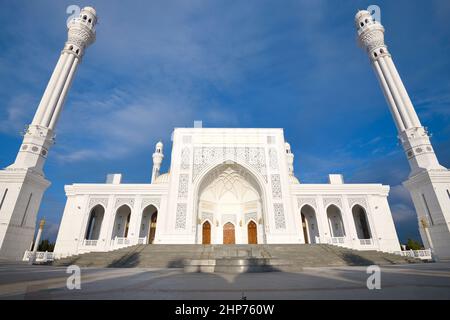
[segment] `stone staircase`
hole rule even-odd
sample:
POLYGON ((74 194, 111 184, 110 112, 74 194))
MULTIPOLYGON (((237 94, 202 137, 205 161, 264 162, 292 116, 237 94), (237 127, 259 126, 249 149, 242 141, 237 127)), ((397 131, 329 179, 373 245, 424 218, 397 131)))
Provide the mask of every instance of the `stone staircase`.
POLYGON ((126 268, 137 267, 160 268, 183 268, 187 272, 252 272, 285 271, 291 272, 300 271, 305 267, 344 266, 386 265, 391 264, 421 263, 421 260, 377 251, 360 251, 324 244, 277 244, 255 245, 191 245, 138 245, 108 252, 93 252, 61 259, 54 261, 52 265, 63 266, 75 264, 81 267, 113 267, 126 268))

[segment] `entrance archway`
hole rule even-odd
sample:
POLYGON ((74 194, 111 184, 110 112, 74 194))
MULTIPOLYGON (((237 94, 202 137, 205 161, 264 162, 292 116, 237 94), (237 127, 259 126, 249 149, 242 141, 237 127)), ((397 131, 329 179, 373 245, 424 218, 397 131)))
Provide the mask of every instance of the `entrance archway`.
POLYGON ((345 230, 342 218, 341 211, 338 207, 334 205, 330 205, 327 209, 327 215, 329 224, 330 232, 332 237, 345 237, 345 230))
POLYGON ((234 226, 230 221, 223 226, 223 244, 235 244, 235 228, 234 226))
POLYGON ((156 212, 152 214, 150 222, 150 229, 148 239, 149 239, 148 243, 151 244, 154 242, 156 232, 157 216, 157 212, 156 212))
MULTIPOLYGON (((211 229, 211 244, 220 244, 224 243, 222 225, 216 224, 211 224, 211 219, 216 219, 224 223, 229 222, 233 224, 233 235, 230 239, 235 243, 240 244, 248 244, 248 225, 242 223, 243 221, 254 220, 251 227, 257 226, 252 230, 257 236, 257 229, 262 232, 260 241, 265 242, 264 229, 264 193, 262 187, 262 182, 258 179, 262 178, 245 166, 232 161, 226 161, 208 170, 199 180, 196 195, 195 214, 194 221, 199 221, 196 223, 197 233, 197 243, 203 243, 203 226, 202 222, 205 221, 205 217, 209 217, 211 229), (260 221, 261 225, 259 225, 254 221, 260 221)), ((251 240, 256 243, 257 239, 251 240)))
POLYGON ((121 238, 125 238, 127 235, 127 226, 129 222, 131 213, 131 208, 127 205, 121 205, 116 211, 114 224, 112 234, 112 239, 115 239, 116 237, 121 238))
POLYGON ((202 244, 211 244, 211 224, 207 221, 206 220, 203 224, 202 231, 202 244))
POLYGON ((369 239, 371 238, 371 234, 369 225, 367 219, 367 215, 363 207, 357 204, 352 209, 353 218, 355 225, 357 233, 358 238, 361 239, 369 239))
POLYGON ((102 205, 97 205, 91 210, 88 223, 86 230, 85 237, 86 240, 98 240, 99 238, 100 233, 103 219, 105 210, 102 205))
POLYGON ((247 226, 248 242, 248 244, 257 244, 257 226, 255 222, 254 221, 250 221, 247 226))
POLYGON ((146 242, 146 243, 151 244, 154 242, 156 233, 157 219, 158 212, 157 208, 153 205, 149 205, 143 210, 142 214, 141 223, 141 227, 139 233, 139 238, 145 238, 146 242))
POLYGON ((314 208, 306 203, 301 209, 302 230, 305 238, 305 243, 317 243, 320 235, 319 233, 316 215, 314 208))

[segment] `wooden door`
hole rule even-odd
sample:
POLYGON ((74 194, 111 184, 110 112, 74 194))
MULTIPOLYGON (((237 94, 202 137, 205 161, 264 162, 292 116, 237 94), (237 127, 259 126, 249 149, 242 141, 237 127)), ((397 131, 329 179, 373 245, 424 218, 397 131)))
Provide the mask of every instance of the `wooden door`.
POLYGON ((235 229, 233 224, 229 222, 223 226, 223 244, 235 244, 235 229))
POLYGON ((305 240, 305 243, 308 244, 309 242, 308 231, 306 219, 303 213, 301 213, 302 223, 303 232, 305 240))
POLYGON ((251 221, 248 224, 248 244, 257 244, 257 226, 255 222, 251 221))
POLYGON ((149 235, 149 239, 148 243, 151 244, 154 242, 156 231, 157 213, 156 211, 151 217, 150 226, 149 235))
POLYGON ((202 238, 202 244, 211 244, 211 226, 209 222, 207 221, 203 223, 202 238))

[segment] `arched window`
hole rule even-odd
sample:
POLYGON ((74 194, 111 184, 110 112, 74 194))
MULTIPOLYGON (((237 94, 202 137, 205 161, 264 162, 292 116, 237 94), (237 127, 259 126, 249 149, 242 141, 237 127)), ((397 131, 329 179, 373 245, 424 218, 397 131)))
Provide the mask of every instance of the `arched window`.
POLYGON ((370 228, 368 223, 367 216, 366 212, 363 207, 357 204, 352 209, 353 219, 355 224, 356 232, 357 230, 357 235, 359 239, 370 239, 371 235, 370 228))
POLYGON ((88 223, 86 228, 85 237, 86 240, 98 240, 99 238, 100 233, 103 219, 105 210, 104 210, 103 206, 99 205, 96 205, 96 206, 92 208, 89 217, 88 223))
POLYGON ((120 238, 128 236, 127 235, 127 222, 129 221, 129 217, 131 214, 131 210, 129 206, 127 205, 121 205, 116 211, 114 226, 113 225, 112 239, 116 238, 116 237, 120 238))
POLYGON ((148 205, 148 206, 144 208, 143 213, 142 211, 141 226, 139 236, 141 238, 146 238, 148 244, 152 244, 154 242, 156 233, 157 221, 158 212, 157 208, 153 205, 148 205))
POLYGON ((336 206, 334 205, 330 205, 327 209, 327 214, 330 231, 332 237, 345 237, 345 231, 341 213, 340 209, 336 206))
POLYGON ((304 235, 305 243, 316 243, 319 236, 320 236, 317 224, 316 214, 314 209, 312 206, 305 204, 301 209, 302 230, 304 235))

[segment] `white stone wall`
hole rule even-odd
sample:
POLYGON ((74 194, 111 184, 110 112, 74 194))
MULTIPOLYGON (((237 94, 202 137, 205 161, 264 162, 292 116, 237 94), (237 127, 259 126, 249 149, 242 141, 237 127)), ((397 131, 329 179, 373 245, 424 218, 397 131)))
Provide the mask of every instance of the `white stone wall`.
POLYGON ((154 244, 166 243, 185 244, 202 243, 202 223, 207 220, 211 225, 211 243, 223 243, 223 224, 230 222, 235 226, 236 243, 248 243, 247 224, 252 219, 257 225, 257 243, 305 243, 301 213, 302 207, 308 205, 313 208, 305 222, 306 230, 316 230, 314 236, 306 234, 309 243, 329 243, 361 250, 379 250, 391 252, 400 248, 387 198, 389 187, 378 184, 344 184, 340 176, 330 176, 330 184, 301 184, 289 174, 289 159, 282 129, 214 129, 187 128, 174 130, 170 172, 162 179, 155 178, 153 184, 76 184, 65 187, 68 199, 62 220, 55 249, 56 255, 68 255, 90 251, 107 251, 119 247, 112 237, 117 209, 125 204, 131 208, 127 245, 138 243, 143 211, 148 204, 152 204, 159 210, 154 244), (215 180, 226 185, 228 177, 223 175, 225 171, 237 177, 240 193, 250 192, 247 197, 243 196, 242 204, 216 202, 217 195, 208 189, 215 180), (91 209, 96 205, 102 205, 105 210, 99 239, 91 243, 83 241, 85 236, 91 209), (370 233, 370 239, 359 239, 352 210, 356 206, 363 208, 370 233), (339 212, 342 226, 345 230, 345 237, 332 237, 327 211, 330 206, 336 207, 339 212), (255 211, 253 204, 246 209, 245 204, 252 201, 258 204, 255 211))

